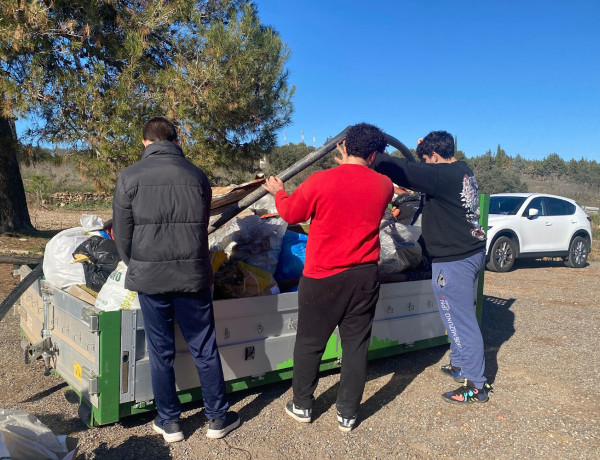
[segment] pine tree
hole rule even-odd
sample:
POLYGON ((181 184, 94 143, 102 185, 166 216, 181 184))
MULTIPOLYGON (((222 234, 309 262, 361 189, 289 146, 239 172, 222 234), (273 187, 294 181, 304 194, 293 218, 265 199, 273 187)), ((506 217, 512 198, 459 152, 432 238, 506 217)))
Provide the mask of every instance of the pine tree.
POLYGON ((139 159, 141 148, 141 129, 144 121, 151 116, 164 115, 179 123, 181 141, 188 156, 208 172, 217 165, 233 163, 237 157, 256 157, 275 144, 275 132, 290 122, 292 88, 288 87, 284 66, 288 56, 288 49, 273 29, 260 24, 255 7, 240 0, 138 0, 119 1, 97 0, 0 0, 0 104, 2 117, 27 116, 40 122, 28 132, 28 138, 77 147, 89 152, 79 167, 101 189, 110 191, 121 170, 139 159))

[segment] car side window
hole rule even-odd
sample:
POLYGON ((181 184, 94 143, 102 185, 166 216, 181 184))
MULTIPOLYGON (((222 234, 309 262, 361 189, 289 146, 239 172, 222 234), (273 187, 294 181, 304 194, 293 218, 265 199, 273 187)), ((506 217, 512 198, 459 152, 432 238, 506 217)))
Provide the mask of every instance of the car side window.
POLYGON ((546 202, 545 201, 544 197, 537 197, 532 200, 529 204, 525 210, 523 215, 527 217, 529 214, 529 209, 537 209, 538 211, 538 216, 544 216, 548 215, 546 202))
POLYGON ((553 216, 568 215, 574 214, 575 210, 575 206, 568 202, 560 199, 554 198, 546 198, 548 205, 549 215, 553 216))

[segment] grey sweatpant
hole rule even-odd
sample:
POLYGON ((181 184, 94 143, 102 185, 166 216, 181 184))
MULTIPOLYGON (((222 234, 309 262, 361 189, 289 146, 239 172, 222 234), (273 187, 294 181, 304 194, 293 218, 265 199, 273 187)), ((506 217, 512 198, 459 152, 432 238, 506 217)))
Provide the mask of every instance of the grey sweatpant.
POLYGON ((432 267, 432 283, 433 291, 436 297, 441 318, 446 328, 450 342, 450 361, 453 366, 461 368, 463 376, 474 383, 477 388, 481 389, 486 381, 484 376, 485 364, 483 339, 476 316, 474 305, 474 286, 484 265, 485 259, 485 251, 460 260, 448 262, 433 262, 432 267))

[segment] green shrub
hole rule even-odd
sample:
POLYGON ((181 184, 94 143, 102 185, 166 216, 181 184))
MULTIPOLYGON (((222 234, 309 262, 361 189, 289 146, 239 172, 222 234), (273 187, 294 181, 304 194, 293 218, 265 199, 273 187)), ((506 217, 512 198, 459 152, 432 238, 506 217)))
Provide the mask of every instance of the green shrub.
POLYGON ((90 211, 112 209, 112 202, 103 200, 90 200, 88 201, 74 202, 66 204, 62 209, 73 210, 83 210, 90 211))

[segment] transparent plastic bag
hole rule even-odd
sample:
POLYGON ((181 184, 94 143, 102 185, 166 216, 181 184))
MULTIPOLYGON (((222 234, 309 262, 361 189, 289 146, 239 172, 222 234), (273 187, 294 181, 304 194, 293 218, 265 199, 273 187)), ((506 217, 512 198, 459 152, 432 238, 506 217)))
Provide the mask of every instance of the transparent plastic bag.
POLYGON ((268 214, 272 214, 277 213, 274 196, 268 194, 261 198, 251 205, 249 207, 256 215, 261 216, 268 214))
POLYGON ((48 459, 55 460, 60 460, 65 458, 69 453, 64 437, 58 437, 46 426, 34 416, 30 414, 16 410, 0 409, 0 452, 7 450, 10 454, 10 458, 14 460, 34 460, 48 459))
POLYGON ((381 247, 379 265, 379 274, 388 274, 403 273, 415 269, 420 265, 422 258, 422 250, 421 245, 417 241, 421 233, 420 227, 404 225, 396 222, 390 222, 382 227, 380 231, 380 241, 381 247))
POLYGON ((278 261, 283 237, 287 228, 287 223, 281 218, 274 218, 260 219, 256 214, 239 218, 233 219, 213 233, 209 239, 209 249, 214 250, 221 250, 227 254, 229 261, 241 261, 274 274, 278 261))
POLYGON ((215 290, 214 295, 215 299, 239 298, 278 294, 280 293, 279 287, 272 274, 265 270, 247 264, 241 261, 225 263, 216 274, 215 281, 215 290))
POLYGON ((103 219, 95 215, 82 214, 80 221, 81 226, 85 229, 86 233, 87 232, 95 230, 101 230, 104 228, 104 224, 103 219))

